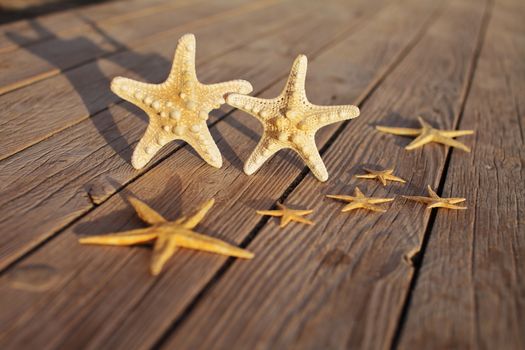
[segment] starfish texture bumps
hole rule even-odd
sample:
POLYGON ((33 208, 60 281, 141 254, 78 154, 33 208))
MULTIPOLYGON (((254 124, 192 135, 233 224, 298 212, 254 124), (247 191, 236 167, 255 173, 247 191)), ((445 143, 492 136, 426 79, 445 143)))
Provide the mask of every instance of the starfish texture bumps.
POLYGON ((302 223, 313 226, 314 222, 313 222, 303 217, 305 215, 311 214, 314 210, 298 210, 290 209, 280 203, 277 203, 279 210, 258 210, 257 214, 270 216, 274 216, 281 217, 280 227, 285 227, 289 222, 293 221, 302 223))
POLYGON ((377 179, 384 186, 388 185, 387 184, 387 180, 389 181, 393 181, 397 182, 406 183, 407 182, 403 179, 394 175, 393 176, 394 169, 388 169, 380 171, 373 170, 365 168, 362 168, 369 173, 368 174, 356 175, 355 176, 356 178, 365 179, 377 179))
POLYGON ((255 149, 245 163, 244 170, 246 174, 251 175, 260 168, 265 161, 278 151, 285 148, 289 148, 297 152, 318 179, 325 182, 328 178, 328 173, 315 144, 315 133, 319 128, 340 121, 354 118, 359 115, 359 109, 354 105, 332 106, 319 106, 311 104, 306 97, 305 84, 307 65, 307 58, 303 55, 299 55, 294 62, 287 82, 284 89, 278 97, 271 99, 265 99, 232 93, 227 96, 227 103, 252 115, 262 123, 264 129, 262 137, 255 149))
POLYGON ((429 143, 434 142, 461 149, 467 152, 470 152, 470 148, 462 143, 453 139, 455 137, 466 135, 470 135, 475 132, 472 130, 440 130, 434 128, 420 117, 417 118, 422 127, 418 129, 392 127, 380 126, 376 126, 376 129, 382 132, 398 135, 407 136, 416 136, 416 138, 404 148, 407 150, 412 150, 416 148, 421 147, 429 143))
POLYGON ((150 227, 105 235, 86 237, 79 239, 80 243, 85 244, 91 244, 125 246, 147 243, 155 241, 153 256, 150 267, 150 270, 153 275, 158 275, 161 271, 163 266, 179 247, 205 251, 230 256, 249 259, 253 258, 253 253, 226 243, 224 241, 191 231, 203 218, 214 203, 213 199, 207 201, 194 215, 187 217, 183 217, 174 221, 168 221, 147 205, 139 200, 134 198, 129 198, 139 217, 145 222, 151 225, 150 227))
POLYGON ((370 197, 366 197, 358 187, 356 187, 354 196, 342 195, 327 195, 327 197, 344 201, 349 202, 349 204, 345 205, 341 211, 342 212, 346 212, 351 211, 357 209, 364 209, 376 212, 385 212, 386 210, 375 204, 390 202, 394 200, 394 198, 386 198, 370 197))
POLYGON ((456 205, 455 204, 463 202, 467 199, 463 198, 442 198, 437 195, 428 184, 427 189, 430 197, 416 196, 403 196, 404 198, 415 201, 422 202, 428 204, 426 209, 439 208, 443 208, 459 210, 464 210, 468 208, 456 205))
POLYGON ((132 164, 135 169, 142 169, 164 145, 176 139, 183 140, 193 147, 198 154, 209 164, 220 169, 222 165, 222 157, 210 133, 206 123, 210 110, 219 108, 225 102, 224 98, 226 94, 233 92, 248 93, 252 91, 251 83, 242 80, 238 80, 208 85, 200 83, 197 78, 195 68, 195 54, 196 46, 194 34, 185 34, 178 42, 171 71, 166 81, 160 84, 148 84, 121 77, 117 77, 112 80, 111 89, 117 95, 144 110, 149 115, 149 124, 144 135, 136 147, 132 156, 132 164))

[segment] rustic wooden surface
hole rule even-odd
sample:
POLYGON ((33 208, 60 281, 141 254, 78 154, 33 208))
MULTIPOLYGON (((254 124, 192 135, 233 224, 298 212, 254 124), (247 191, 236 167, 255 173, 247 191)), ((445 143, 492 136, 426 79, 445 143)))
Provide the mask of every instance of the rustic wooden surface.
POLYGON ((525 3, 518 0, 334 0, 327 2, 290 0, 172 1, 135 0, 96 5, 0 26, 0 272, 0 349, 106 348, 111 349, 289 349, 384 349, 391 348, 522 349, 525 345, 525 224, 521 216, 525 206, 524 142, 525 78, 525 3), (242 173, 242 164, 257 142, 262 129, 257 120, 226 105, 212 114, 209 127, 225 160, 221 170, 208 166, 183 142, 172 142, 139 172, 130 166, 130 157, 148 122, 144 113, 110 93, 109 82, 116 74, 156 83, 166 77, 177 38, 189 31, 197 36, 197 75, 205 83, 244 78, 253 83, 255 96, 272 97, 281 90, 294 57, 301 52, 308 56, 307 94, 317 104, 359 104, 361 117, 323 128, 315 137, 331 178, 324 184, 317 181, 295 154, 282 150, 252 177, 242 173), (214 196, 217 203, 198 230, 254 251, 256 258, 247 262, 204 253, 180 250, 156 279, 147 273, 151 248, 81 246, 77 237, 142 227, 126 199, 130 194, 141 198, 169 219, 214 196), (472 148, 472 154, 433 145, 407 153, 403 148, 411 139, 378 133, 375 125, 415 126, 418 114, 439 128, 475 129, 477 134, 460 139, 472 148), (357 184, 366 194, 396 198, 385 214, 340 213, 341 204, 325 197, 328 193, 351 193, 357 184), (427 211, 423 205, 402 199, 400 195, 423 194, 428 183, 444 196, 466 196, 468 211, 427 211), (280 230, 275 219, 255 215, 255 209, 272 209, 278 200, 299 208, 314 209, 312 227, 292 224, 280 230), (386 186, 353 178, 364 167, 393 167, 409 183, 386 186))

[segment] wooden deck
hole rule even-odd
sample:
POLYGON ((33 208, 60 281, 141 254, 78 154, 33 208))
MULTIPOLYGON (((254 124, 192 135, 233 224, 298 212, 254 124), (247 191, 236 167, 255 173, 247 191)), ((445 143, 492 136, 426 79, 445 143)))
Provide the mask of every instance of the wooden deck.
POLYGON ((525 349, 525 129, 525 2, 520 0, 333 0, 329 2, 289 0, 129 0, 96 5, 0 26, 0 349, 475 349, 525 349), (263 131, 257 119, 225 105, 213 113, 208 124, 225 161, 221 170, 204 163, 184 142, 171 142, 141 172, 131 168, 130 157, 147 124, 146 114, 109 91, 109 81, 118 75, 155 83, 165 79, 178 38, 189 31, 197 37, 197 75, 205 83, 246 78, 254 87, 253 95, 272 97, 280 93, 295 55, 303 52, 310 59, 306 87, 311 102, 319 104, 357 104, 361 110, 360 118, 322 128, 315 138, 331 178, 325 183, 318 182, 292 151, 281 151, 251 177, 244 174, 241 168, 263 131), (156 279, 147 272, 152 249, 79 245, 78 236, 144 227, 125 198, 136 195, 171 220, 213 196, 217 202, 198 230, 255 252, 255 259, 247 261, 187 250, 179 250, 156 279), (375 125, 415 127, 418 114, 440 129, 475 129, 476 134, 459 139, 473 149, 471 153, 435 145, 409 152, 403 149, 411 139, 376 132, 375 125), (325 197, 329 193, 351 193, 357 184, 368 195, 397 198, 384 214, 340 213, 341 205, 325 197), (278 200, 297 208, 314 209, 312 227, 296 224, 280 229, 276 220, 256 215, 256 209, 272 209, 278 200), (425 210, 425 206, 399 197, 423 194, 428 183, 443 197, 467 197, 468 211, 425 210), (394 168, 407 184, 382 184, 353 178, 363 167, 394 168))

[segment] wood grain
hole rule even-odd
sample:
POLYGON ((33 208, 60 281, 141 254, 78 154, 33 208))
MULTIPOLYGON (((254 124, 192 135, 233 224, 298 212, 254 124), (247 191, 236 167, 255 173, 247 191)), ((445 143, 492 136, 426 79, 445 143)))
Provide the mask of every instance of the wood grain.
MULTIPOLYGON (((145 116, 135 108, 125 104, 112 107, 107 111, 52 137, 41 143, 0 162, 1 186, 0 212, 4 214, 1 220, 6 233, 0 236, 0 266, 5 266, 67 224, 107 198, 123 185, 133 180, 153 166, 155 161, 142 171, 136 171, 129 164, 131 152, 143 133, 146 126, 145 116)), ((331 38, 350 28, 356 28, 357 12, 368 13, 364 8, 370 8, 370 3, 360 0, 355 2, 356 8, 341 15, 329 14, 304 20, 289 29, 276 31, 283 24, 278 22, 274 28, 266 19, 257 21, 252 18, 231 22, 231 27, 224 26, 223 38, 239 36, 237 30, 246 28, 242 51, 230 51, 220 54, 213 55, 213 50, 218 50, 217 46, 210 44, 218 34, 218 29, 211 27, 205 31, 199 31, 203 40, 203 50, 210 50, 204 55, 213 58, 198 67, 199 77, 204 82, 213 82, 241 78, 247 79, 261 88, 270 85, 277 79, 287 74, 290 62, 298 52, 314 53, 326 44, 326 38, 331 38), (261 56, 261 51, 265 51, 265 60, 257 66, 251 64, 261 56), (319 31, 317 27, 326 25, 331 24, 326 30, 319 31), (271 29, 267 36, 263 34, 265 29, 271 29), (255 41, 251 33, 259 37, 255 41)), ((165 77, 171 62, 166 61, 143 63, 137 72, 148 72, 146 81, 158 81, 165 77), (152 66, 159 68, 150 71, 152 66)), ((174 142, 163 150, 155 160, 161 159, 180 147, 180 142, 174 142)), ((221 116, 232 109, 224 105, 222 110, 216 111, 213 118, 221 116)), ((108 86, 103 86, 102 91, 94 90, 99 95, 110 94, 108 86)))
MULTIPOLYGON (((200 227, 199 231, 238 243, 248 236, 259 220, 253 208, 270 206, 283 192, 302 169, 297 160, 285 155, 276 156, 257 176, 248 177, 243 174, 236 152, 245 157, 256 142, 258 127, 256 120, 235 112, 217 124, 212 133, 226 156, 224 168, 220 170, 205 166, 186 146, 128 186, 119 196, 113 196, 68 230, 49 242, 19 265, 44 263, 54 268, 60 275, 55 287, 39 294, 31 293, 0 286, 0 300, 10 300, 10 309, 2 313, 2 324, 8 325, 1 340, 10 344, 35 343, 66 347, 82 343, 94 347, 148 347, 156 343, 158 339, 223 264, 225 258, 182 251, 171 262, 166 274, 155 280, 150 277, 144 267, 150 256, 149 249, 126 249, 95 247, 81 247, 76 240, 78 234, 101 233, 139 225, 138 221, 123 198, 131 193, 145 199, 167 217, 173 217, 174 213, 187 210, 202 199, 214 196, 218 203, 200 227), (60 333, 51 332, 55 327, 60 328, 60 333), (231 148, 235 139, 235 153, 231 148), (182 174, 192 173, 191 178, 182 174), (267 193, 262 199, 260 193, 267 193)), ((404 1, 380 12, 357 32, 319 55, 311 55, 308 88, 316 103, 350 103, 381 80, 381 75, 388 71, 388 67, 396 63, 418 36, 418 30, 424 26, 433 13, 433 4, 419 1, 404 1), (338 66, 344 73, 330 76, 324 68, 338 66), (325 93, 330 86, 330 94, 325 93)), ((320 145, 326 143, 335 128, 326 128, 319 135, 320 145)), ((264 94, 275 95, 282 87, 282 79, 264 94)), ((274 66, 281 61, 288 67, 292 58, 269 59, 274 66)), ((260 54, 253 53, 253 57, 242 57, 251 62, 264 62, 260 54)), ((278 52, 289 47, 273 39, 272 44, 278 52)), ((318 35, 323 37, 327 32, 317 26, 318 35)), ((260 46, 259 52, 269 52, 266 46, 260 46)), ((303 39, 298 45, 312 46, 303 39)), ((297 37, 287 37, 293 42, 298 42, 297 37)), ((16 271, 17 265, 8 271, 16 271)))
POLYGON ((405 255, 419 248, 429 215, 421 205, 397 198, 384 214, 362 212, 341 213, 342 204, 325 197, 326 194, 350 194, 357 184, 366 194, 378 197, 394 197, 404 194, 421 193, 429 182, 434 187, 439 181, 447 152, 445 147, 432 146, 412 152, 403 149, 409 140, 379 133, 373 129, 376 124, 407 126, 416 123, 416 116, 420 114, 439 127, 455 128, 469 81, 485 9, 476 1, 452 1, 417 45, 364 103, 361 116, 344 128, 327 150, 323 158, 331 172, 331 180, 322 185, 309 175, 285 198, 288 205, 315 210, 310 217, 316 224, 312 228, 298 225, 279 230, 277 221, 269 219, 246 247, 257 254, 253 264, 243 264, 237 261, 202 295, 164 344, 164 348, 201 348, 314 349, 386 349, 391 347, 413 270, 405 255), (386 187, 373 181, 365 181, 352 178, 364 167, 396 167, 398 175, 406 179, 409 185, 394 184, 386 187))
POLYGON ((460 129, 475 128, 476 134, 471 155, 453 150, 443 190, 444 195, 466 197, 469 210, 456 215, 438 211, 432 228, 400 340, 399 348, 416 348, 423 346, 428 349, 458 348, 485 349, 525 349, 525 283, 522 277, 525 272, 525 222, 521 216, 525 209, 525 144, 524 140, 525 82, 525 3, 505 0, 497 0, 461 123, 460 129))

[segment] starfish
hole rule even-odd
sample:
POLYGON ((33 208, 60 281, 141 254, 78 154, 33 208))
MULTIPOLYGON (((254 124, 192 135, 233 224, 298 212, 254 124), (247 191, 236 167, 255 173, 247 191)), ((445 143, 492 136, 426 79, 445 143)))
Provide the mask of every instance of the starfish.
POLYGON ((209 164, 220 169, 222 165, 222 157, 209 131, 206 121, 211 110, 219 108, 225 102, 224 96, 230 92, 248 93, 252 91, 252 86, 248 81, 238 80, 208 85, 200 83, 197 78, 195 68, 195 54, 196 46, 194 34, 186 34, 179 39, 171 71, 167 79, 162 84, 148 84, 121 77, 114 78, 111 83, 111 90, 120 97, 134 104, 145 111, 149 117, 149 124, 144 135, 134 150, 131 162, 134 168, 139 169, 144 167, 164 145, 176 139, 183 140, 193 147, 198 154, 209 164))
POLYGON ((315 223, 301 216, 311 214, 314 210, 296 210, 290 209, 280 203, 276 203, 280 210, 258 210, 257 214, 268 216, 274 216, 281 217, 280 227, 285 227, 289 222, 294 221, 302 223, 309 225, 313 225, 315 223))
POLYGON ((463 202, 467 199, 463 198, 442 198, 437 195, 428 184, 427 189, 430 197, 414 196, 403 196, 404 198, 415 201, 422 202, 428 204, 427 209, 438 208, 445 208, 459 210, 464 210, 468 208, 466 207, 458 206, 454 204, 463 202))
POLYGON ((394 175, 393 176, 394 169, 388 169, 381 171, 377 171, 365 168, 362 168, 370 174, 355 175, 356 178, 367 179, 375 179, 379 180, 382 184, 384 186, 388 185, 387 184, 387 180, 391 181, 402 182, 400 183, 405 183, 407 182, 403 179, 394 175))
POLYGON ((327 197, 341 200, 349 202, 340 212, 346 212, 357 209, 364 209, 377 212, 386 212, 386 210, 374 204, 390 202, 394 200, 394 198, 384 198, 370 197, 366 197, 358 187, 356 187, 354 196, 342 195, 327 195, 327 197))
POLYGON ((136 211, 139 217, 145 222, 151 225, 150 227, 115 233, 105 235, 85 237, 78 240, 82 244, 91 244, 125 246, 146 243, 155 241, 153 256, 150 267, 150 270, 153 275, 158 275, 161 271, 163 266, 179 247, 191 249, 207 251, 229 256, 250 259, 254 257, 253 253, 226 243, 224 241, 191 231, 203 218, 214 203, 213 199, 208 201, 194 214, 188 218, 183 217, 174 221, 166 221, 162 216, 140 200, 133 198, 128 199, 136 211))
POLYGON ((417 118, 422 127, 419 129, 404 128, 380 126, 376 126, 376 129, 382 132, 398 135, 409 136, 417 136, 410 144, 405 147, 406 150, 412 150, 422 146, 431 142, 435 142, 453 147, 458 148, 467 152, 470 152, 470 148, 462 143, 453 139, 455 137, 466 135, 470 135, 475 132, 472 130, 440 130, 434 128, 420 117, 417 118))
POLYGON ((315 133, 319 128, 340 121, 354 118, 359 115, 359 109, 355 106, 350 105, 338 106, 319 106, 311 104, 306 97, 305 84, 307 65, 307 58, 303 55, 299 55, 294 62, 286 84, 280 95, 272 99, 265 99, 237 94, 230 94, 227 98, 227 103, 250 114, 259 120, 263 125, 264 131, 261 139, 256 147, 245 163, 244 172, 250 175, 259 169, 265 161, 278 151, 285 148, 289 148, 297 152, 318 179, 325 182, 328 178, 328 173, 315 144, 315 133))

